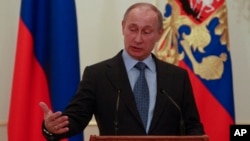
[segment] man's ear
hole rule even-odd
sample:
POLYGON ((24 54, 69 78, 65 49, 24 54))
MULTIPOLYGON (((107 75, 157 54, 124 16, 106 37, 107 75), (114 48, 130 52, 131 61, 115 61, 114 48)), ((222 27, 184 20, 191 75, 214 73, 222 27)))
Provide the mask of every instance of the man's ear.
POLYGON ((157 41, 159 41, 164 32, 164 29, 163 28, 159 30, 158 33, 158 37, 157 41))
POLYGON ((122 34, 124 35, 125 23, 124 19, 121 24, 122 24, 122 34))
POLYGON ((164 31, 164 29, 162 27, 159 32, 159 33, 161 37, 164 31))

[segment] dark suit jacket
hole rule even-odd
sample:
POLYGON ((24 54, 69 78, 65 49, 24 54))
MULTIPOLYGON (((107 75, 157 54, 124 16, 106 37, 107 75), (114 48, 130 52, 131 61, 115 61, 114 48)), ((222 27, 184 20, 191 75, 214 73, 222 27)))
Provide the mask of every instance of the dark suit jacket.
MULTIPOLYGON (((70 130, 67 136, 80 132, 86 127, 92 116, 94 113, 99 129, 100 135, 112 135, 116 134, 115 129, 116 127, 114 123, 116 115, 117 113, 118 128, 117 135, 146 135, 143 125, 136 107, 135 101, 125 68, 125 67, 122 57, 122 51, 113 58, 87 67, 86 67, 76 95, 66 109, 64 114, 70 116, 70 130), (119 104, 117 109, 116 105, 119 94, 119 104)), ((185 70, 173 65, 160 61, 154 56, 153 56, 156 65, 157 75, 157 93, 155 109, 148 134, 151 135, 179 135, 180 113, 174 105, 161 90, 165 90, 180 107, 182 112, 185 123, 185 132, 189 135, 199 135, 204 134, 203 127, 200 121, 197 109, 195 103, 191 86, 187 72, 185 70)))

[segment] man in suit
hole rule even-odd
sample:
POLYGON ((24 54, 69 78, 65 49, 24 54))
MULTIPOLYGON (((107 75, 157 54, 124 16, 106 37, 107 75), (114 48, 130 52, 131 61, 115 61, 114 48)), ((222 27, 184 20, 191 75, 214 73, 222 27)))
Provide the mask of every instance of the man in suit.
POLYGON ((200 135, 204 134, 203 127, 200 121, 198 111, 195 102, 188 74, 185 70, 171 64, 166 63, 159 60, 151 53, 155 44, 160 38, 163 32, 162 17, 161 13, 154 5, 147 3, 136 3, 126 10, 122 23, 122 31, 124 38, 124 49, 120 51, 117 55, 112 58, 96 64, 86 67, 76 95, 71 101, 63 113, 58 111, 54 113, 49 109, 45 103, 41 102, 40 105, 44 112, 43 132, 46 138, 51 140, 70 136, 80 132, 87 126, 94 114, 99 129, 100 135, 178 135, 182 134, 189 135, 200 135), (138 100, 135 91, 138 78, 141 72, 135 67, 138 62, 142 62, 145 67, 144 73, 147 87, 143 87, 144 95, 138 100), (143 116, 140 112, 138 101, 145 98, 146 98, 146 111, 143 116))

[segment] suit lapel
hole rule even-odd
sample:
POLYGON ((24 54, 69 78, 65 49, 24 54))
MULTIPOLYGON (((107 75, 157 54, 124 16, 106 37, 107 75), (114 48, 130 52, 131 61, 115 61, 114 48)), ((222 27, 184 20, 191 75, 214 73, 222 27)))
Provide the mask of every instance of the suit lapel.
POLYGON ((161 64, 164 63, 160 61, 154 57, 155 59, 156 68, 157 76, 157 90, 156 103, 154 111, 154 114, 152 119, 151 124, 149 131, 149 133, 151 132, 158 123, 156 122, 159 122, 159 119, 163 113, 164 107, 165 109, 167 105, 166 102, 166 98, 167 98, 163 92, 162 94, 162 90, 166 90, 167 88, 171 83, 168 77, 170 77, 172 76, 167 74, 169 74, 169 70, 164 67, 166 65, 161 64))
POLYGON ((125 67, 122 57, 122 50, 121 52, 120 52, 113 58, 107 63, 107 69, 106 73, 108 78, 116 89, 121 91, 120 98, 121 101, 123 101, 131 113, 132 117, 133 115, 137 121, 143 126, 139 114, 137 110, 136 105, 134 98, 134 97, 130 84, 125 67))

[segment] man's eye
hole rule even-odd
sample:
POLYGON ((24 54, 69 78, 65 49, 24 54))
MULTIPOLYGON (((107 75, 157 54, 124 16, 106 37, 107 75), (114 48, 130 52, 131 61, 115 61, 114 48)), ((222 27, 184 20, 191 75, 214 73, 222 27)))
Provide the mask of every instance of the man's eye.
POLYGON ((150 34, 152 32, 148 31, 145 31, 142 33, 146 34, 150 34))
POLYGON ((135 32, 136 30, 137 29, 131 28, 130 31, 135 32))

